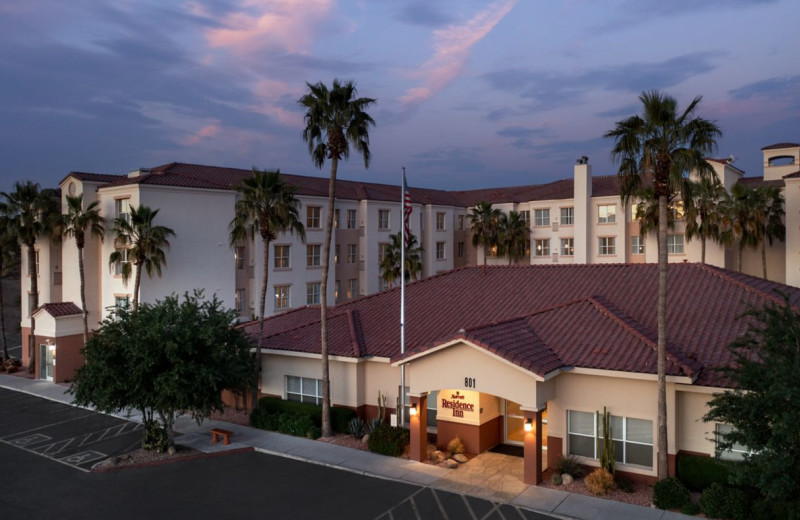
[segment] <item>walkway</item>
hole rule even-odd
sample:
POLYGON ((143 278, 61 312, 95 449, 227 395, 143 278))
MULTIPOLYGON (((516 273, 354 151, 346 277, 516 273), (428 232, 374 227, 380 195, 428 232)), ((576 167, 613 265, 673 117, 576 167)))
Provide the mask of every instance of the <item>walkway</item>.
MULTIPOLYGON (((391 479, 443 491, 450 491, 568 518, 591 520, 690 520, 694 517, 555 490, 523 484, 521 480, 522 466, 500 454, 485 453, 456 470, 449 470, 409 460, 388 457, 335 445, 218 421, 208 420, 199 426, 190 417, 181 417, 176 423, 176 430, 182 433, 180 444, 208 453, 251 447, 257 451, 379 478, 391 479), (220 427, 234 432, 230 446, 210 443, 209 429, 220 427)), ((66 387, 47 382, 0 374, 0 387, 27 393, 64 403, 71 403, 72 396, 65 394, 66 387)), ((119 417, 139 421, 139 416, 119 414, 119 417)))

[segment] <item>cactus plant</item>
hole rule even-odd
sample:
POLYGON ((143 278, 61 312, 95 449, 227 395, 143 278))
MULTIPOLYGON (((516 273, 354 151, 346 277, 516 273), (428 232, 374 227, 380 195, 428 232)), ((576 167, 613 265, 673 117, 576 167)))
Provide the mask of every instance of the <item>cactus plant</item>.
POLYGON ((598 410, 596 413, 597 427, 598 432, 601 432, 602 436, 598 435, 597 442, 597 450, 600 455, 600 459, 601 467, 606 469, 612 476, 615 471, 615 447, 613 441, 611 422, 611 417, 605 406, 602 416, 602 430, 601 427, 601 416, 598 410))

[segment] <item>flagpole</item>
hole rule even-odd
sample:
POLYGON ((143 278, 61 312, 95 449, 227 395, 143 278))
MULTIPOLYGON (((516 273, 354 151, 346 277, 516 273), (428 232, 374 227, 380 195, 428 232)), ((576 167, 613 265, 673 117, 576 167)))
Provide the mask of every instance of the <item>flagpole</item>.
MULTIPOLYGON (((400 206, 402 218, 401 226, 401 239, 400 243, 401 251, 401 270, 400 274, 401 292, 400 331, 401 357, 405 352, 405 249, 405 243, 406 239, 405 232, 406 212, 405 214, 406 200, 406 189, 407 191, 405 172, 405 167, 402 167, 401 200, 401 206, 400 206)), ((400 414, 400 426, 404 428, 406 426, 405 417, 406 388, 406 366, 404 362, 401 366, 401 391, 400 414)))

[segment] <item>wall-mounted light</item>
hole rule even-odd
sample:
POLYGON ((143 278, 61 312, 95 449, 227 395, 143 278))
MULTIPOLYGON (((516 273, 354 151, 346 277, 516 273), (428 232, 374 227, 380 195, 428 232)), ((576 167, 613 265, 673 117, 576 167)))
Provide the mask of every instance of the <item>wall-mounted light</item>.
POLYGON ((531 432, 533 431, 533 427, 532 420, 528 418, 529 419, 525 419, 524 426, 524 431, 527 432, 531 432))
POLYGON ((417 404, 414 404, 410 406, 409 411, 410 416, 417 416, 417 404))

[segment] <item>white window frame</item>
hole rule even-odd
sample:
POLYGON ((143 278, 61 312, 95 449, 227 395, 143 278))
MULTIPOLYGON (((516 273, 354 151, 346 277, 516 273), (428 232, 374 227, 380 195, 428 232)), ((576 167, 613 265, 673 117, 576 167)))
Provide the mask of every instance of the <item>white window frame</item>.
POLYGON ((299 402, 310 403, 320 405, 322 401, 322 380, 313 378, 309 378, 297 376, 286 375, 285 388, 286 400, 299 402), (289 390, 291 380, 299 384, 299 392, 294 392, 289 390))
POLYGON ((129 196, 124 198, 119 198, 115 199, 115 217, 120 218, 130 223, 130 200, 129 196))
POLYGON ((463 258, 465 254, 465 242, 461 241, 456 245, 458 249, 457 254, 458 258, 463 258))
POLYGON ((616 204, 601 204, 597 206, 598 210, 598 223, 603 224, 607 224, 616 223, 616 204))
POLYGON ((534 209, 534 221, 535 227, 543 227, 550 226, 550 210, 551 209, 547 208, 534 209))
POLYGON ((446 258, 446 242, 436 242, 436 260, 445 260, 446 258))
POLYGON ((307 244, 307 267, 321 267, 321 244, 307 244))
POLYGON ((526 227, 530 228, 531 224, 531 219, 530 210, 523 210, 519 212, 522 219, 525 223, 526 227))
POLYGON ((273 261, 274 269, 287 269, 291 267, 290 261, 291 247, 290 245, 275 245, 274 250, 273 261))
POLYGON ((645 254, 645 241, 643 236, 639 235, 632 235, 631 238, 631 251, 630 249, 632 255, 641 255, 645 254))
POLYGON ((234 305, 235 309, 240 315, 244 314, 246 306, 245 293, 245 288, 238 288, 235 292, 235 300, 234 305))
POLYGON ((357 279, 348 279, 347 294, 347 299, 351 299, 357 296, 357 279))
POLYGON ((387 209, 378 209, 378 230, 382 231, 386 231, 390 230, 390 211, 387 209))
MULTIPOLYGON (((655 453, 653 426, 654 422, 650 419, 642 419, 633 417, 613 416, 612 414, 611 418, 621 419, 623 427, 622 432, 612 431, 612 440, 622 444, 622 451, 620 454, 618 449, 615 450, 615 459, 618 464, 624 464, 628 466, 639 467, 651 469, 654 467, 653 462, 653 457, 655 453), (639 441, 627 440, 628 420, 646 421, 650 423, 651 429, 651 442, 649 443, 639 441), (645 465, 628 462, 627 451, 628 445, 649 446, 651 450, 651 460, 650 465, 645 465)), ((596 413, 577 410, 567 410, 567 454, 598 460, 600 454, 598 448, 598 440, 602 440, 602 434, 598 431, 596 413), (592 416, 593 434, 589 435, 583 432, 576 432, 572 430, 572 413, 588 414, 592 416), (590 457, 572 452, 571 440, 571 436, 578 436, 592 439, 593 455, 590 457)))
POLYGON ((357 214, 356 210, 352 209, 347 209, 347 216, 346 229, 355 229, 356 227, 357 214))
POLYGON ((310 282, 306 284, 307 286, 307 305, 315 305, 320 304, 321 300, 321 282, 310 282))
POLYGON ((437 212, 436 215, 436 230, 439 231, 445 231, 446 229, 445 221, 446 219, 446 213, 444 212, 437 212))
POLYGON ((129 308, 130 306, 130 296, 128 295, 123 296, 119 295, 115 295, 115 307, 116 309, 129 308), (124 302, 124 305, 121 305, 122 302, 124 302))
POLYGON ((535 239, 534 256, 539 258, 548 257, 550 256, 550 239, 535 239))
POLYGON ((616 250, 615 237, 611 236, 611 237, 605 236, 607 237, 598 237, 598 256, 612 256, 616 254, 616 250))
POLYGON ((237 246, 234 248, 235 266, 237 270, 243 270, 246 266, 246 251, 244 246, 237 246))
POLYGON ((561 207, 560 210, 560 224, 564 226, 570 226, 574 225, 574 207, 561 207))
POLYGON ((348 247, 347 256, 347 262, 348 264, 352 264, 356 263, 357 259, 357 245, 355 244, 348 244, 347 247, 348 247))
POLYGON ((291 286, 287 284, 288 285, 274 285, 274 309, 277 310, 287 309, 291 307, 291 286))
POLYGON ((307 206, 306 225, 306 229, 321 229, 321 206, 307 206))
POLYGON ((121 253, 121 258, 115 264, 115 276, 121 276, 123 271, 123 264, 130 263, 130 248, 115 248, 115 251, 121 253))
POLYGON ((744 460, 746 455, 752 452, 742 445, 733 445, 729 450, 721 450, 717 447, 721 439, 721 435, 729 433, 734 430, 734 427, 730 425, 721 423, 717 423, 715 426, 715 451, 719 460, 738 461, 744 460))
POLYGON ((680 234, 667 234, 667 253, 670 255, 680 255, 685 254, 685 244, 684 235, 680 234))
POLYGON ((560 243, 561 247, 560 248, 560 255, 566 257, 570 257, 574 256, 574 237, 567 237, 565 238, 561 238, 560 243))

